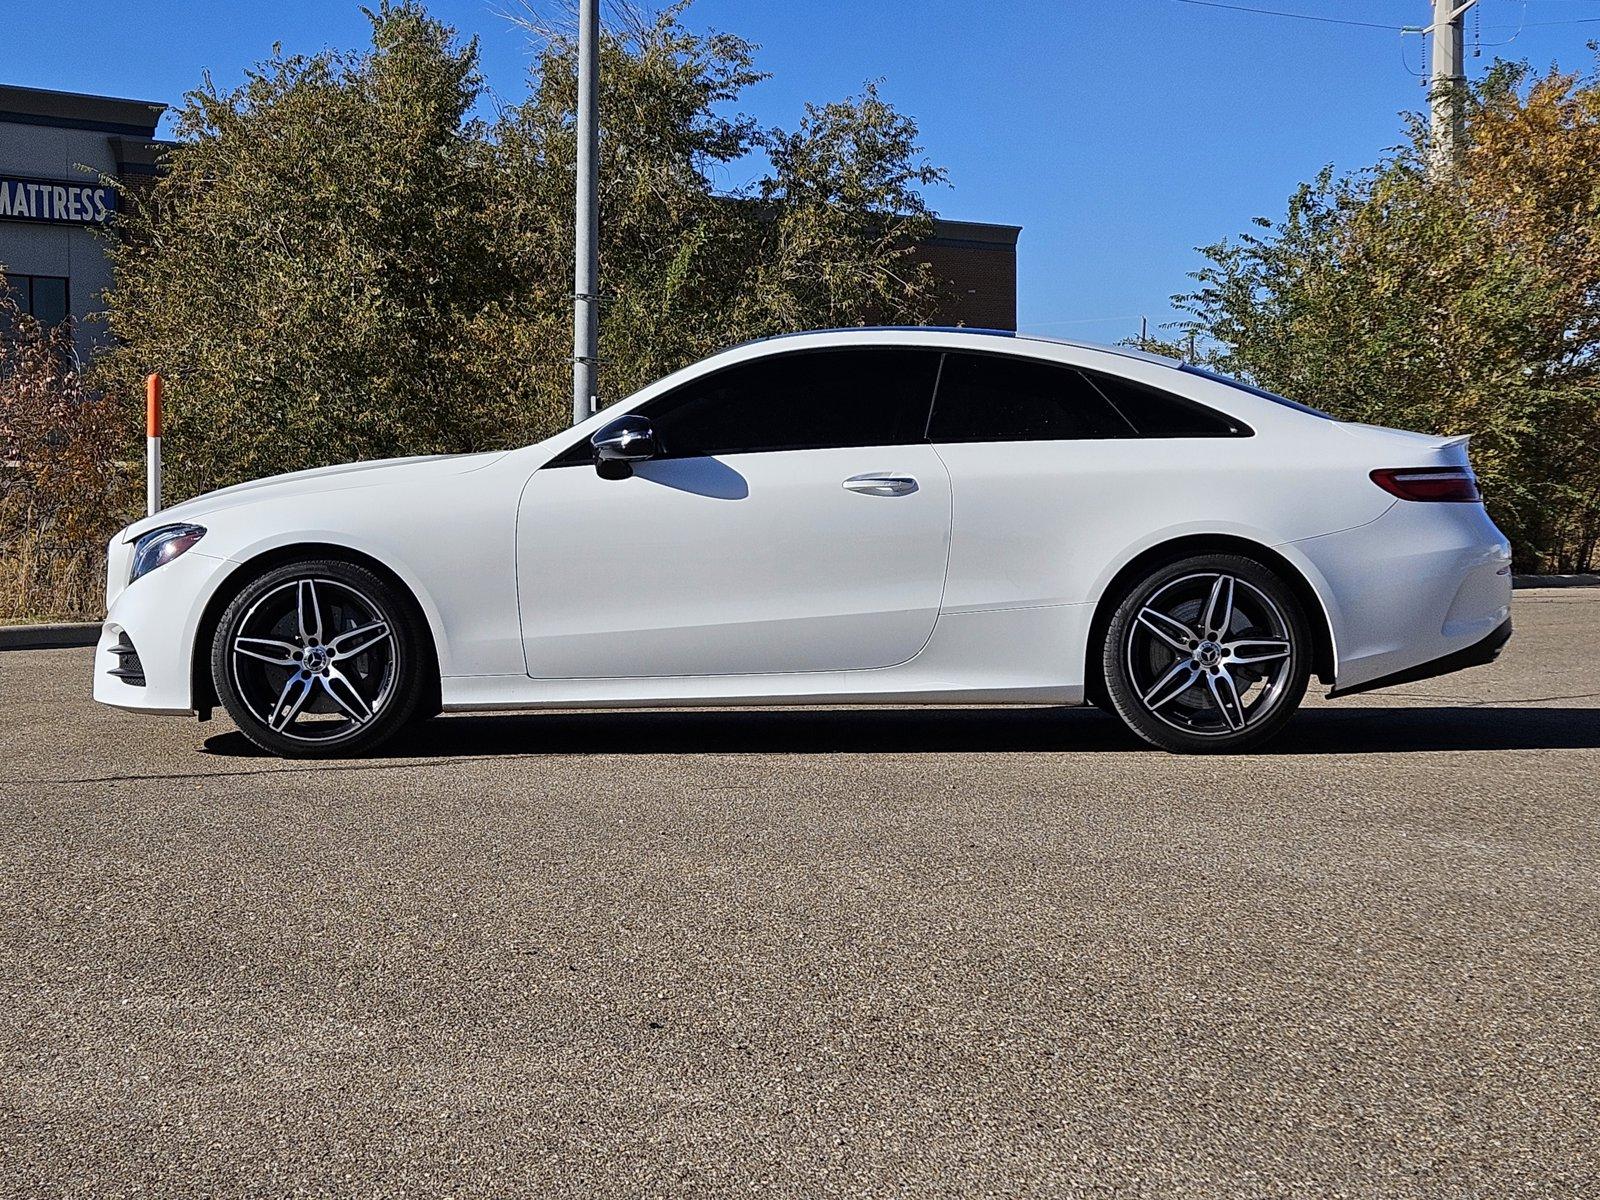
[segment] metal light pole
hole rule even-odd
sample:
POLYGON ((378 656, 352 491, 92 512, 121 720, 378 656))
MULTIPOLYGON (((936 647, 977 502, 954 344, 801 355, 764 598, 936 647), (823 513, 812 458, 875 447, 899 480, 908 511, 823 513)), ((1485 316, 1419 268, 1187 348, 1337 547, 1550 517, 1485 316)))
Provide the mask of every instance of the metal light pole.
POLYGON ((577 131, 573 371, 573 424, 581 423, 597 409, 598 307, 598 141, 599 137, 598 78, 599 0, 580 0, 579 21, 577 131))

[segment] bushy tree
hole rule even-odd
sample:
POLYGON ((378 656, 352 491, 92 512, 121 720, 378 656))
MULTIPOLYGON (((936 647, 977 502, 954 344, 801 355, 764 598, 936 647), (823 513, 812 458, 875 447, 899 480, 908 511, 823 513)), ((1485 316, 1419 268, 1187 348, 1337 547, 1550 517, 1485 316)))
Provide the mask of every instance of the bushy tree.
POLYGON ((1523 67, 1499 63, 1472 92, 1462 157, 1453 170, 1429 173, 1422 131, 1372 169, 1339 179, 1326 170, 1292 197, 1282 221, 1257 220, 1261 231, 1206 248, 1196 291, 1175 299, 1192 315, 1181 327, 1199 333, 1208 363, 1350 419, 1473 437, 1472 453, 1492 514, 1512 539, 1521 569, 1584 570, 1594 564, 1600 529, 1600 85, 1555 71, 1536 79, 1523 67))
MULTIPOLYGON (((732 34, 687 30, 680 3, 649 19, 623 8, 601 37, 601 388, 611 400, 730 343, 789 330, 888 319, 916 324, 932 314, 941 284, 914 256, 914 244, 932 230, 920 189, 944 179, 922 156, 915 124, 884 101, 870 83, 861 96, 807 109, 796 132, 764 128, 747 115, 728 111, 762 75, 754 66, 754 47, 732 34), (760 172, 742 187, 718 186, 737 167, 760 172)), ((492 353, 470 357, 468 369, 499 371, 500 385, 524 388, 519 411, 534 419, 525 435, 550 433, 567 423, 569 409, 576 95, 576 44, 564 28, 531 18, 527 24, 541 44, 529 101, 506 112, 491 134, 501 186, 493 219, 519 285, 479 327, 485 338, 511 337, 523 369, 507 371, 492 353)))
POLYGON ((362 54, 275 55, 232 92, 207 85, 188 95, 177 117, 178 148, 166 157, 166 172, 142 202, 132 205, 114 254, 108 317, 119 344, 99 366, 103 384, 130 393, 145 373, 158 369, 170 380, 169 463, 174 492, 183 495, 258 475, 356 458, 474 448, 498 441, 497 396, 466 395, 451 370, 483 298, 503 288, 495 231, 486 219, 493 186, 481 128, 467 117, 480 91, 476 51, 413 3, 385 3, 371 16, 373 45, 362 54))
POLYGON ((763 333, 815 325, 850 325, 884 317, 918 324, 932 314, 941 284, 914 254, 914 244, 932 233, 932 219, 922 200, 922 188, 945 181, 945 174, 921 157, 916 124, 883 100, 871 82, 860 96, 819 106, 809 104, 796 132, 770 131, 764 143, 772 169, 754 185, 762 218, 752 222, 754 282, 741 290, 741 316, 763 333))
MULTIPOLYGON (((171 380, 170 479, 177 495, 277 471, 359 458, 516 445, 555 432, 569 420, 576 88, 574 39, 565 28, 531 21, 538 43, 531 98, 486 124, 470 118, 481 92, 475 45, 461 43, 414 0, 401 0, 372 12, 373 45, 363 53, 271 58, 233 92, 205 86, 185 99, 166 173, 122 227, 108 317, 120 343, 101 367, 105 386, 127 395, 151 369, 171 380)), ((733 35, 689 31, 679 5, 647 19, 623 5, 601 39, 602 389, 610 400, 733 341, 813 325, 925 320, 941 286, 911 253, 932 226, 919 189, 943 178, 921 155, 915 125, 869 87, 857 98, 809 108, 792 134, 728 111, 757 79, 752 46, 733 35), (736 166, 757 176, 743 187, 718 186, 736 166)))
POLYGON ((0 621, 96 617, 103 596, 105 539, 138 513, 133 459, 134 433, 118 412, 115 399, 86 390, 75 352, 70 322, 46 328, 21 311, 0 273, 0 621))

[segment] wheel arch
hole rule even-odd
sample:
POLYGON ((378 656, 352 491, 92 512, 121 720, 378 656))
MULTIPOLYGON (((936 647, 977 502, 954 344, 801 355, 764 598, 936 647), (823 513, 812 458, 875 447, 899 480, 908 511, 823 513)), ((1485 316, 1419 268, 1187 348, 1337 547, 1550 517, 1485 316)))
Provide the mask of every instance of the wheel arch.
POLYGON ((367 568, 386 582, 411 609, 419 628, 427 632, 421 649, 425 659, 423 677, 429 691, 418 701, 418 716, 437 714, 442 703, 440 661, 436 630, 414 588, 395 570, 372 555, 345 545, 321 542, 294 542, 265 549, 238 563, 213 592, 203 609, 191 649, 190 677, 193 708, 205 719, 219 702, 210 669, 211 646, 224 611, 251 581, 268 571, 288 563, 310 559, 334 559, 367 568))
POLYGON ((1251 558, 1278 573, 1295 594, 1307 616, 1313 639, 1313 672, 1324 684, 1333 684, 1337 661, 1333 626, 1327 604, 1302 567, 1276 549, 1250 538, 1229 534, 1201 533, 1176 537, 1140 550, 1119 567, 1100 593, 1089 628, 1085 659, 1085 696, 1093 702, 1103 705, 1105 698, 1101 648, 1116 607, 1137 581, 1164 564, 1202 553, 1235 553, 1251 558))

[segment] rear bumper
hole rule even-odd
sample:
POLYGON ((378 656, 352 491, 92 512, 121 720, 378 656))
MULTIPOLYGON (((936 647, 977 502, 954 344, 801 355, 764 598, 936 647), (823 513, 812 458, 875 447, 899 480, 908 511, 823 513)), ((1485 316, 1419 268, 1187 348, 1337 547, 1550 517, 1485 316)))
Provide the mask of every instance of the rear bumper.
POLYGON ((1491 639, 1511 617, 1512 586, 1510 545, 1479 505, 1397 502, 1383 517, 1360 527, 1291 544, 1321 576, 1318 588, 1327 609, 1335 647, 1334 695, 1381 686, 1410 671, 1466 653, 1491 639))
POLYGON ((1335 698, 1428 679, 1487 664, 1495 660, 1512 635, 1512 620, 1508 617, 1502 624, 1481 640, 1469 646, 1421 664, 1361 683, 1342 688, 1336 687, 1327 693, 1328 698, 1335 698))

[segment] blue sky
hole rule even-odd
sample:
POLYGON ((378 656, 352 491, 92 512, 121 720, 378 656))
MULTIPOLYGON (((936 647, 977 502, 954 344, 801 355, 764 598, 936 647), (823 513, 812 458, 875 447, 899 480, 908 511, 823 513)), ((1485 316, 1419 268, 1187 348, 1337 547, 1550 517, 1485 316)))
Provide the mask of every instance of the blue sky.
MULTIPOLYGON (((736 32, 761 46, 757 62, 774 77, 750 92, 743 107, 765 122, 793 126, 805 100, 839 98, 878 78, 887 97, 918 120, 929 156, 949 170, 951 186, 929 195, 932 206, 947 217, 1021 224, 1019 296, 1023 329, 1110 342, 1137 332, 1140 315, 1170 320, 1168 299, 1200 261, 1193 247, 1245 230, 1254 215, 1277 215, 1293 187, 1329 162, 1342 169, 1364 166, 1401 137, 1400 112, 1421 108, 1425 44, 1397 27, 1426 23, 1428 0, 1229 0, 1240 5, 1372 23, 1382 28, 1294 19, 1171 0, 696 0, 688 23, 736 32)), ((346 0, 140 0, 6 0, 0 82, 177 102, 205 71, 230 86, 278 40, 290 52, 360 45, 367 27, 357 5, 346 0)), ((1477 18, 1469 14, 1469 73, 1480 74, 1495 54, 1587 71, 1595 60, 1584 43, 1600 37, 1600 0, 1482 0, 1477 18), (1480 25, 1483 57, 1471 59, 1472 32, 1480 25)), ((485 73, 496 96, 513 103, 525 95, 529 54, 524 35, 501 15, 518 0, 431 0, 432 12, 481 40, 485 73)))

